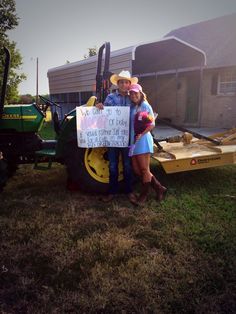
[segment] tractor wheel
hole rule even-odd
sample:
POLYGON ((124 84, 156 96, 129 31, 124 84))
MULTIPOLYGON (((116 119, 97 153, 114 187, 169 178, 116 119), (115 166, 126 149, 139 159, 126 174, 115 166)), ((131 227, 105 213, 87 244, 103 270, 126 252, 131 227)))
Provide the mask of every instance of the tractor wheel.
MULTIPOLYGON (((68 176, 68 181, 76 184, 80 190, 87 192, 98 193, 104 193, 108 190, 109 174, 109 162, 107 156, 107 148, 79 148, 75 142, 74 142, 67 145, 66 148, 65 164, 66 164, 68 176)), ((121 161, 119 167, 120 173, 119 177, 119 181, 121 181, 123 177, 121 171, 121 161)))
POLYGON ((7 165, 8 177, 12 177, 14 175, 18 168, 18 166, 16 162, 17 161, 11 160, 7 160, 7 165))
POLYGON ((7 163, 3 158, 1 159, 0 160, 0 192, 2 191, 7 181, 8 177, 7 163))

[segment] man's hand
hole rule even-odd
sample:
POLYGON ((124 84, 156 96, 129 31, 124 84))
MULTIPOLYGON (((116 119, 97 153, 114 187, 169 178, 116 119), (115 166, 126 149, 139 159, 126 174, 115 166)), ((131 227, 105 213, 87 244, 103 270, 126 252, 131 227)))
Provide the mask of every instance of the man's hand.
POLYGON ((97 109, 102 110, 104 109, 104 107, 103 103, 98 103, 95 105, 97 109))

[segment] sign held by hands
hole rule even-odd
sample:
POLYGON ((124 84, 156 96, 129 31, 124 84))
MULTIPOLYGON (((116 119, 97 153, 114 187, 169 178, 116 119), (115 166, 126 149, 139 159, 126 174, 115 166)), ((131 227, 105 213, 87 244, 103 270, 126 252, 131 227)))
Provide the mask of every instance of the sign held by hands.
POLYGON ((122 106, 106 107, 102 110, 100 110, 95 107, 81 107, 76 108, 77 139, 79 147, 87 148, 104 147, 128 147, 129 139, 129 126, 130 108, 122 106))

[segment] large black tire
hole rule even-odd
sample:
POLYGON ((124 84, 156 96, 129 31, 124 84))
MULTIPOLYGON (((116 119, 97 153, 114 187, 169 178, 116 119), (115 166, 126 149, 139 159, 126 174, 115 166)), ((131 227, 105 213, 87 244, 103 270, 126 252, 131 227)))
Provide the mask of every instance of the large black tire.
POLYGON ((0 192, 1 192, 6 184, 8 177, 8 170, 7 163, 3 158, 1 159, 0 160, 0 192))
POLYGON ((16 162, 16 160, 7 160, 7 165, 8 177, 12 177, 14 175, 18 168, 18 166, 16 162))
POLYGON ((68 177, 68 181, 76 184, 80 190, 87 192, 96 193, 103 193, 107 192, 109 179, 108 164, 107 156, 105 148, 96 148, 92 149, 80 148, 77 145, 76 141, 70 142, 66 144, 64 151, 64 160, 67 170, 68 177), (93 160, 91 163, 91 158, 93 160))

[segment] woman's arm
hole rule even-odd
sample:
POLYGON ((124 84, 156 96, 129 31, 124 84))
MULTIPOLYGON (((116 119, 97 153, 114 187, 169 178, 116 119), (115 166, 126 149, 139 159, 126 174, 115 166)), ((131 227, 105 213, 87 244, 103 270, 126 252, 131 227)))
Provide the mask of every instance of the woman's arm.
POLYGON ((136 141, 137 141, 144 135, 152 130, 155 126, 156 125, 152 124, 148 126, 147 127, 142 133, 136 135, 135 140, 136 141))

